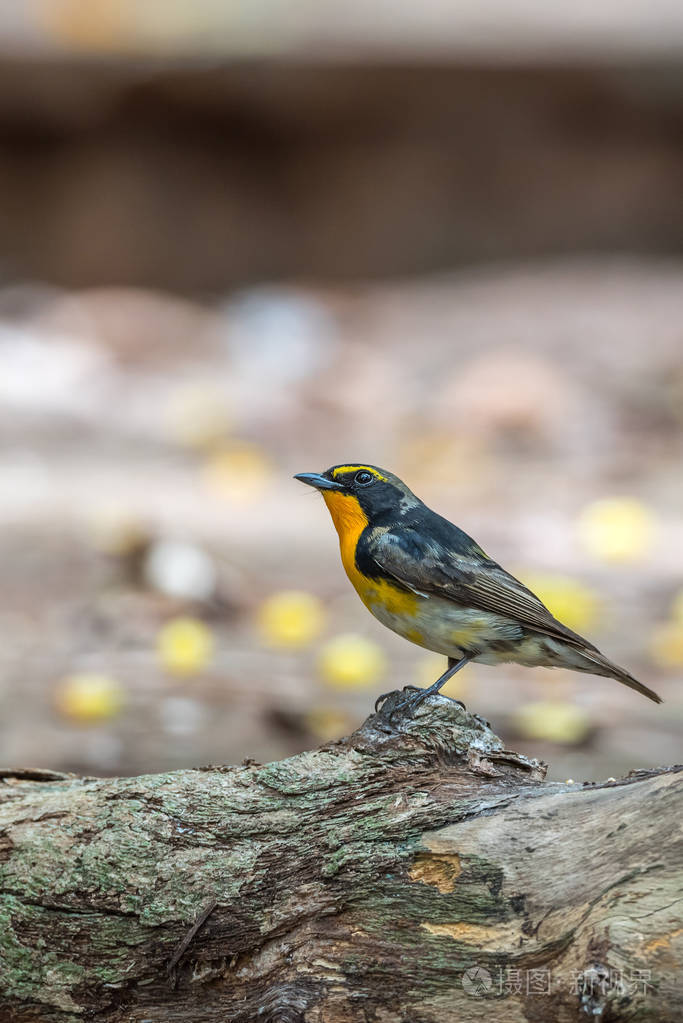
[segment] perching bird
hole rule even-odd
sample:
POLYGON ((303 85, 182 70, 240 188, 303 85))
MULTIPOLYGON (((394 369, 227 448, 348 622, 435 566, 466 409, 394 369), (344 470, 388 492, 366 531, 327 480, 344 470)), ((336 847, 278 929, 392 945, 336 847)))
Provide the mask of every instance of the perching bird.
POLYGON ((380 622, 412 642, 448 657, 448 670, 428 688, 415 690, 399 707, 415 708, 428 694, 438 692, 445 682, 471 660, 490 665, 511 661, 527 666, 562 667, 615 679, 660 704, 661 697, 603 655, 594 645, 559 622, 532 592, 487 555, 473 539, 455 525, 427 507, 394 474, 371 465, 349 464, 334 466, 322 474, 303 473, 294 477, 321 492, 339 535, 342 562, 348 576, 364 604, 380 622))

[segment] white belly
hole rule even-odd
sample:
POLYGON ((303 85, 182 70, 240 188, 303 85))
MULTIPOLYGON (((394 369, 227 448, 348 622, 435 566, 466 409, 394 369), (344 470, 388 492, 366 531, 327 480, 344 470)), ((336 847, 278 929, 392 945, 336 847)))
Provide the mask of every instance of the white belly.
MULTIPOLYGON (((504 617, 480 610, 463 608, 443 598, 418 596, 415 614, 390 611, 383 602, 374 603, 368 600, 367 607, 380 622, 403 637, 425 648, 450 657, 460 658, 466 650, 480 650, 482 656, 476 659, 485 659, 488 646, 491 642, 521 639, 522 631, 515 623, 504 617)), ((495 663, 509 658, 497 656, 495 663)))

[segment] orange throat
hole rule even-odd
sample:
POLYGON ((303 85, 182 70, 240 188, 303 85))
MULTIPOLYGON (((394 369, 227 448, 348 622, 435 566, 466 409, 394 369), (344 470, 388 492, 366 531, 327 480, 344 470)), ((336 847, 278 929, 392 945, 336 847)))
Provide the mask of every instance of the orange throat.
POLYGON ((342 562, 347 575, 366 607, 386 624, 386 615, 398 617, 406 625, 396 629, 396 621, 390 626, 413 642, 422 644, 422 636, 415 627, 415 616, 418 610, 418 596, 393 585, 387 580, 366 578, 358 569, 356 563, 356 549, 360 537, 369 522, 358 501, 354 496, 341 494, 331 491, 324 491, 323 496, 339 536, 342 562))
POLYGON ((355 496, 340 494, 336 491, 321 491, 339 537, 342 562, 347 575, 357 590, 363 589, 364 578, 356 567, 355 556, 357 543, 363 531, 369 523, 367 518, 355 496))

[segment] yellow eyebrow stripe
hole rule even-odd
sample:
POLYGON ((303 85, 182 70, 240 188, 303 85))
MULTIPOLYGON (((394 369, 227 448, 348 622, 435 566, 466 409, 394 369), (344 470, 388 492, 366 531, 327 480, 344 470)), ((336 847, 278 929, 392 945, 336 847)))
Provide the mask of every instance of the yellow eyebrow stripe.
POLYGON ((378 479, 382 481, 387 481, 386 477, 382 476, 379 472, 370 466, 364 465, 348 465, 335 468, 333 472, 333 477, 335 478, 340 475, 361 470, 364 470, 369 472, 378 479))

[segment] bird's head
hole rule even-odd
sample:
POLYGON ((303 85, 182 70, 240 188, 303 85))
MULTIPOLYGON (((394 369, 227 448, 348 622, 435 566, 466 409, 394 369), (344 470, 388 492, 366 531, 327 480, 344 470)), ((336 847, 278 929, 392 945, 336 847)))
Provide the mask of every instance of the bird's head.
POLYGON ((348 463, 334 466, 322 473, 298 473, 294 478, 320 491, 336 524, 339 517, 362 513, 370 524, 387 523, 400 519, 406 512, 419 504, 418 499, 400 479, 389 471, 371 465, 348 463))

